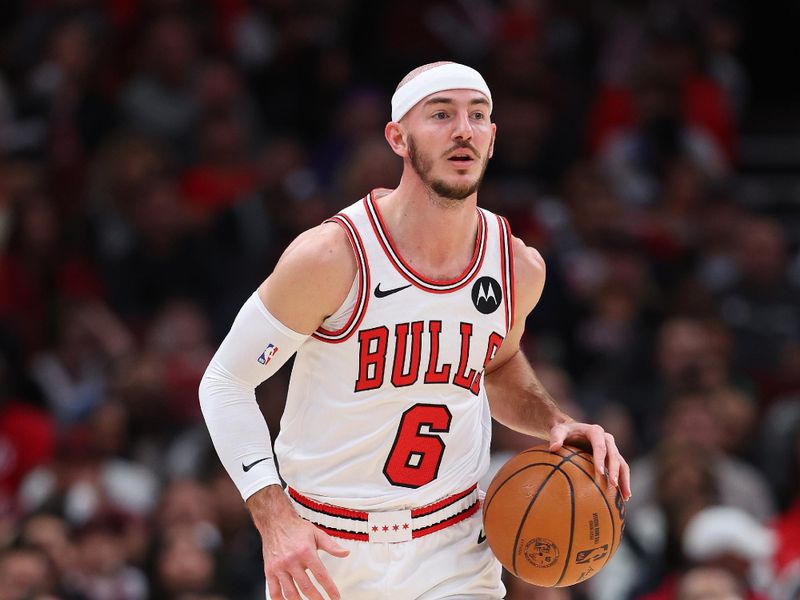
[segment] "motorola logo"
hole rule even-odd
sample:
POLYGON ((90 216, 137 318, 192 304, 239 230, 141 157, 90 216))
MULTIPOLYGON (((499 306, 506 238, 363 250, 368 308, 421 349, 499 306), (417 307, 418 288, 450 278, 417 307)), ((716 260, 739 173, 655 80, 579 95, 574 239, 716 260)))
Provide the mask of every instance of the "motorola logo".
POLYGON ((500 284, 494 278, 486 276, 478 279, 473 286, 471 294, 472 301, 476 309, 483 314, 491 314, 501 305, 502 299, 502 292, 500 284))

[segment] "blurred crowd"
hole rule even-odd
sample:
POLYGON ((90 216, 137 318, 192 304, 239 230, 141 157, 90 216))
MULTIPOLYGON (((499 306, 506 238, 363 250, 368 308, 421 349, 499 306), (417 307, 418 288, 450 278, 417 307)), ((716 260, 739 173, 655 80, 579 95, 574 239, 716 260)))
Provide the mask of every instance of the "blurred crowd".
MULTIPOLYGON (((484 72, 496 100, 497 146, 479 196, 481 205, 510 217, 513 233, 541 251, 549 267, 544 297, 529 320, 524 346, 547 387, 570 414, 604 424, 634 467, 625 541, 613 561, 591 581, 567 590, 538 590, 509 578, 509 600, 797 600, 800 596, 800 241, 790 221, 741 201, 737 177, 741 125, 750 105, 752 81, 739 56, 747 25, 738 3, 713 0, 301 0, 5 0, 0 7, 0 600, 252 600, 265 597, 260 541, 238 493, 217 461, 199 412, 196 386, 241 303, 265 277, 290 239, 377 187, 393 187, 402 167, 383 139, 391 92, 404 74, 420 64, 445 58, 470 64, 484 72)), ((259 387, 258 397, 274 435, 279 427, 289 368, 259 387)), ((497 427, 494 444, 497 464, 532 441, 497 427)))

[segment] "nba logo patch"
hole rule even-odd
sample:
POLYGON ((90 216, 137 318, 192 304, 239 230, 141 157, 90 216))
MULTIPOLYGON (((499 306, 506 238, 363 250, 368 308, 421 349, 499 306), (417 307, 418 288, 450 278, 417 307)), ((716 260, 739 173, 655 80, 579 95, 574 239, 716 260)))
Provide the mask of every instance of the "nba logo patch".
POLYGON ((277 352, 278 351, 278 347, 271 343, 270 343, 261 354, 258 358, 258 362, 262 364, 262 365, 266 365, 277 352))

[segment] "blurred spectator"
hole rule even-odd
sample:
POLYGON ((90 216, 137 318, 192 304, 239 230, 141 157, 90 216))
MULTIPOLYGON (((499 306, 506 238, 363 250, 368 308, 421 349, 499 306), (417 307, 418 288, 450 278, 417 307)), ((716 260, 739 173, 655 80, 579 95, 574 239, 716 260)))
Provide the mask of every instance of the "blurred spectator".
POLYGON ((198 50, 194 32, 188 20, 176 16, 166 15, 158 18, 150 24, 140 53, 141 61, 138 72, 123 92, 121 103, 125 111, 126 122, 133 131, 155 137, 169 144, 182 156, 187 157, 190 151, 189 142, 198 114, 198 102, 195 93, 195 79, 198 66, 198 50))
POLYGON ((750 79, 737 55, 743 31, 742 17, 733 2, 719 2, 711 14, 705 26, 705 40, 708 54, 707 65, 709 74, 725 92, 727 103, 738 120, 742 120, 751 92, 750 79))
POLYGON ((733 574, 747 593, 745 597, 749 600, 765 599, 764 594, 773 578, 771 560, 775 552, 776 544, 774 533, 745 512, 735 508, 718 506, 706 509, 695 515, 688 523, 683 538, 684 551, 687 557, 696 564, 720 567, 733 574))
POLYGON ((62 307, 57 317, 52 348, 34 358, 31 365, 31 375, 43 390, 49 409, 61 426, 66 426, 84 418, 103 401, 107 386, 106 373, 107 367, 133 350, 133 341, 129 331, 125 327, 107 307, 95 303, 62 307))
MULTIPOLYGON (((380 151, 381 158, 386 156, 386 152, 394 156, 379 133, 383 130, 387 117, 388 98, 381 92, 372 88, 358 88, 342 100, 336 110, 328 137, 320 142, 313 160, 314 168, 322 185, 330 185, 338 173, 345 170, 359 148, 364 148, 366 144, 374 148, 379 139, 383 146, 380 151)), ((372 186, 389 185, 391 181, 372 182, 372 186)), ((391 170, 396 170, 399 178, 400 160, 395 157, 396 166, 391 170)), ((355 192, 356 197, 365 195, 364 187, 355 192)), ((352 192, 352 186, 347 186, 348 193, 352 192)))
MULTIPOLYGON (((588 135, 589 147, 594 154, 600 153, 614 133, 635 123, 652 125, 651 133, 658 134, 658 120, 653 121, 653 117, 670 117, 685 126, 687 135, 684 140, 697 158, 704 158, 704 164, 720 167, 731 163, 736 153, 735 129, 731 109, 720 85, 701 70, 696 36, 692 25, 686 23, 656 24, 648 30, 643 22, 648 16, 627 7, 618 13, 626 15, 620 20, 619 41, 612 37, 609 47, 616 47, 631 52, 628 56, 614 62, 619 68, 598 90, 589 116, 588 135)), ((620 54, 614 53, 614 58, 618 60, 620 54)), ((660 140, 667 141, 668 135, 660 140)))
POLYGON ((675 600, 746 600, 739 581, 729 572, 721 568, 709 567, 696 567, 683 574, 678 582, 675 600))
POLYGON ((680 84, 668 75, 654 68, 642 67, 633 86, 637 120, 626 127, 612 131, 598 150, 598 158, 613 177, 617 191, 624 200, 634 206, 646 206, 656 201, 665 175, 676 161, 687 160, 709 178, 719 178, 727 172, 728 165, 725 157, 713 138, 705 131, 693 127, 683 119, 680 113, 680 84))
POLYGON ((202 310, 192 303, 176 301, 167 305, 154 317, 146 338, 144 352, 161 368, 163 397, 157 410, 163 411, 164 416, 179 427, 194 423, 201 417, 196 400, 196 391, 205 369, 213 354, 214 350, 211 340, 210 324, 202 310))
POLYGON ((736 261, 735 257, 740 239, 737 233, 741 227, 741 221, 747 216, 743 210, 724 194, 712 196, 707 204, 701 209, 698 236, 698 264, 696 270, 696 277, 709 292, 718 292, 731 286, 737 277, 736 261))
POLYGON ((551 105, 552 101, 541 93, 536 93, 498 99, 497 114, 497 126, 504 135, 498 136, 491 164, 493 175, 512 180, 520 178, 530 178, 541 184, 541 182, 553 183, 564 168, 563 157, 558 156, 558 146, 553 129, 555 112, 551 105))
MULTIPOLYGON (((0 551, 0 600, 25 600, 42 597, 49 598, 59 593, 55 575, 46 554, 37 548, 22 546, 10 548, 0 551)), ((66 595, 63 600, 70 600, 71 596, 66 595)))
POLYGON ((726 344, 726 329, 720 330, 717 323, 712 321, 681 317, 673 317, 662 322, 656 336, 653 351, 653 368, 642 372, 648 374, 643 378, 634 373, 630 378, 621 380, 624 384, 613 388, 616 396, 630 412, 639 430, 640 441, 645 449, 662 435, 663 412, 672 396, 695 391, 701 394, 709 394, 732 387, 748 390, 747 379, 739 376, 732 368, 730 353, 726 344))
POLYGON ((232 205, 253 191, 256 183, 256 172, 247 155, 247 132, 240 121, 231 112, 223 112, 209 114, 199 126, 199 162, 183 174, 181 184, 182 191, 191 215, 201 223, 207 223, 223 209, 232 205))
POLYGON ((154 556, 156 578, 154 599, 176 597, 182 594, 214 591, 217 576, 214 552, 220 548, 221 535, 216 522, 217 517, 214 503, 209 490, 196 481, 185 479, 175 481, 166 488, 156 518, 159 534, 154 556))
POLYGON ((23 510, 30 512, 48 507, 60 510, 71 525, 80 526, 107 515, 123 515, 133 519, 148 516, 155 506, 160 485, 153 471, 145 466, 124 457, 125 414, 119 405, 107 404, 98 408, 89 426, 76 426, 62 433, 57 452, 50 462, 30 472, 20 488, 19 502, 23 510))
POLYGON ((800 290, 791 284, 786 275, 787 261, 787 244, 784 232, 779 223, 771 219, 753 217, 743 221, 738 232, 739 240, 735 259, 739 277, 735 283, 721 293, 720 303, 721 315, 734 332, 736 341, 736 366, 756 378, 761 385, 770 388, 770 379, 777 366, 781 364, 783 353, 800 340, 800 290))
POLYGON ((63 518, 54 513, 41 512, 33 514, 22 523, 19 538, 23 545, 39 548, 44 551, 60 579, 73 568, 77 559, 76 549, 71 538, 71 530, 63 518))
POLYGON ((341 177, 336 187, 337 194, 335 200, 338 206, 344 206, 378 188, 396 185, 400 179, 400 170, 401 164, 397 156, 393 153, 384 140, 374 137, 360 142, 352 148, 352 154, 348 163, 340 171, 341 177))
POLYGON ((163 146, 150 139, 133 135, 121 135, 107 141, 95 155, 87 191, 87 204, 86 211, 97 261, 102 265, 115 261, 130 251, 135 242, 134 218, 136 207, 142 194, 153 181, 167 173, 169 158, 163 146))
MULTIPOLYGON (((647 457, 654 471, 650 490, 641 490, 650 496, 646 502, 626 506, 626 530, 617 553, 605 568, 587 582, 593 600, 612 600, 634 596, 638 593, 653 590, 662 583, 667 575, 684 566, 686 562, 681 542, 688 521, 702 509, 717 503, 719 495, 717 475, 712 457, 696 444, 676 440, 666 442, 647 457)), ((638 487, 643 483, 639 476, 631 479, 638 487)), ((641 495, 635 491, 632 497, 641 495)))
POLYGON ((148 598, 148 586, 144 574, 137 568, 127 565, 121 525, 112 521, 98 521, 88 523, 79 529, 76 536, 77 560, 75 566, 64 578, 66 587, 90 600, 144 600, 148 598))
POLYGON ((116 108, 99 87, 101 81, 94 73, 102 48, 99 42, 97 31, 92 31, 89 22, 76 18, 66 20, 53 28, 44 58, 30 73, 30 97, 26 100, 47 123, 46 155, 50 166, 52 188, 56 198, 74 210, 79 208, 81 199, 75 195, 83 184, 88 157, 117 123, 116 108))
POLYGON ((202 546, 190 532, 182 531, 163 535, 155 556, 153 600, 168 600, 185 597, 190 594, 201 594, 213 592, 215 585, 215 558, 208 549, 202 546))
POLYGON ((176 182, 166 177, 161 177, 148 182, 133 208, 135 242, 128 252, 106 266, 104 276, 113 308, 137 330, 145 326, 146 320, 153 317, 159 309, 172 300, 184 297, 194 298, 207 308, 212 305, 214 263, 208 247, 189 228, 182 199, 176 182))
POLYGON ((70 248, 66 230, 52 198, 39 189, 15 199, 11 224, 11 235, 5 251, 0 254, 0 321, 6 322, 19 338, 27 354, 42 349, 47 344, 54 307, 65 300, 87 300, 103 298, 103 289, 95 271, 81 251, 70 248))
POLYGON ((241 73, 227 60, 220 58, 215 58, 204 63, 198 74, 197 91, 200 113, 205 116, 229 114, 233 115, 240 127, 247 136, 245 150, 252 150, 256 142, 263 137, 261 122, 262 117, 255 102, 246 86, 241 73))
POLYGON ((250 515, 241 501, 241 497, 224 469, 217 467, 215 471, 208 479, 219 529, 222 535, 222 546, 219 553, 219 579, 226 583, 222 588, 233 598, 248 597, 254 594, 258 597, 262 591, 264 582, 261 576, 263 565, 261 558, 261 538, 251 525, 250 515))
MULTIPOLYGON (((694 391, 687 391, 671 397, 662 418, 661 438, 666 443, 691 444, 708 456, 711 466, 719 503, 739 508, 763 523, 775 514, 775 503, 766 480, 754 467, 725 453, 723 437, 725 433, 721 420, 714 410, 714 396, 694 391)), ((631 466, 634 498, 628 504, 629 514, 633 514, 641 507, 646 506, 654 500, 659 483, 656 473, 656 454, 650 454, 635 460, 631 466)))
POLYGON ((20 484, 29 472, 36 467, 49 461, 53 456, 56 444, 55 423, 51 416, 45 411, 9 397, 0 397, 0 513, 14 512, 16 492, 20 484))
POLYGON ((800 404, 785 402, 785 406, 775 405, 773 412, 786 426, 787 431, 776 431, 777 427, 767 431, 775 434, 776 441, 774 451, 767 454, 767 460, 775 453, 779 456, 778 462, 782 476, 779 482, 785 491, 786 507, 772 524, 776 536, 777 544, 774 563, 776 578, 775 592, 776 600, 783 600, 794 597, 800 589, 800 404))

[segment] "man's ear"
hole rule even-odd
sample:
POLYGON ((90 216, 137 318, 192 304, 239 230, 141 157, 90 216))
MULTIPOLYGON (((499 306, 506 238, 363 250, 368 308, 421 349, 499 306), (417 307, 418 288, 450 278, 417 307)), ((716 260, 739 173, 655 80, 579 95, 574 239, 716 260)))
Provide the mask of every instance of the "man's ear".
POLYGON ((392 150, 400 157, 405 158, 408 156, 408 148, 404 128, 399 122, 391 121, 385 126, 385 137, 392 150))
POLYGON ((494 151, 495 141, 496 137, 496 133, 497 127, 495 123, 492 123, 492 135, 489 149, 488 154, 488 158, 492 158, 494 151))

